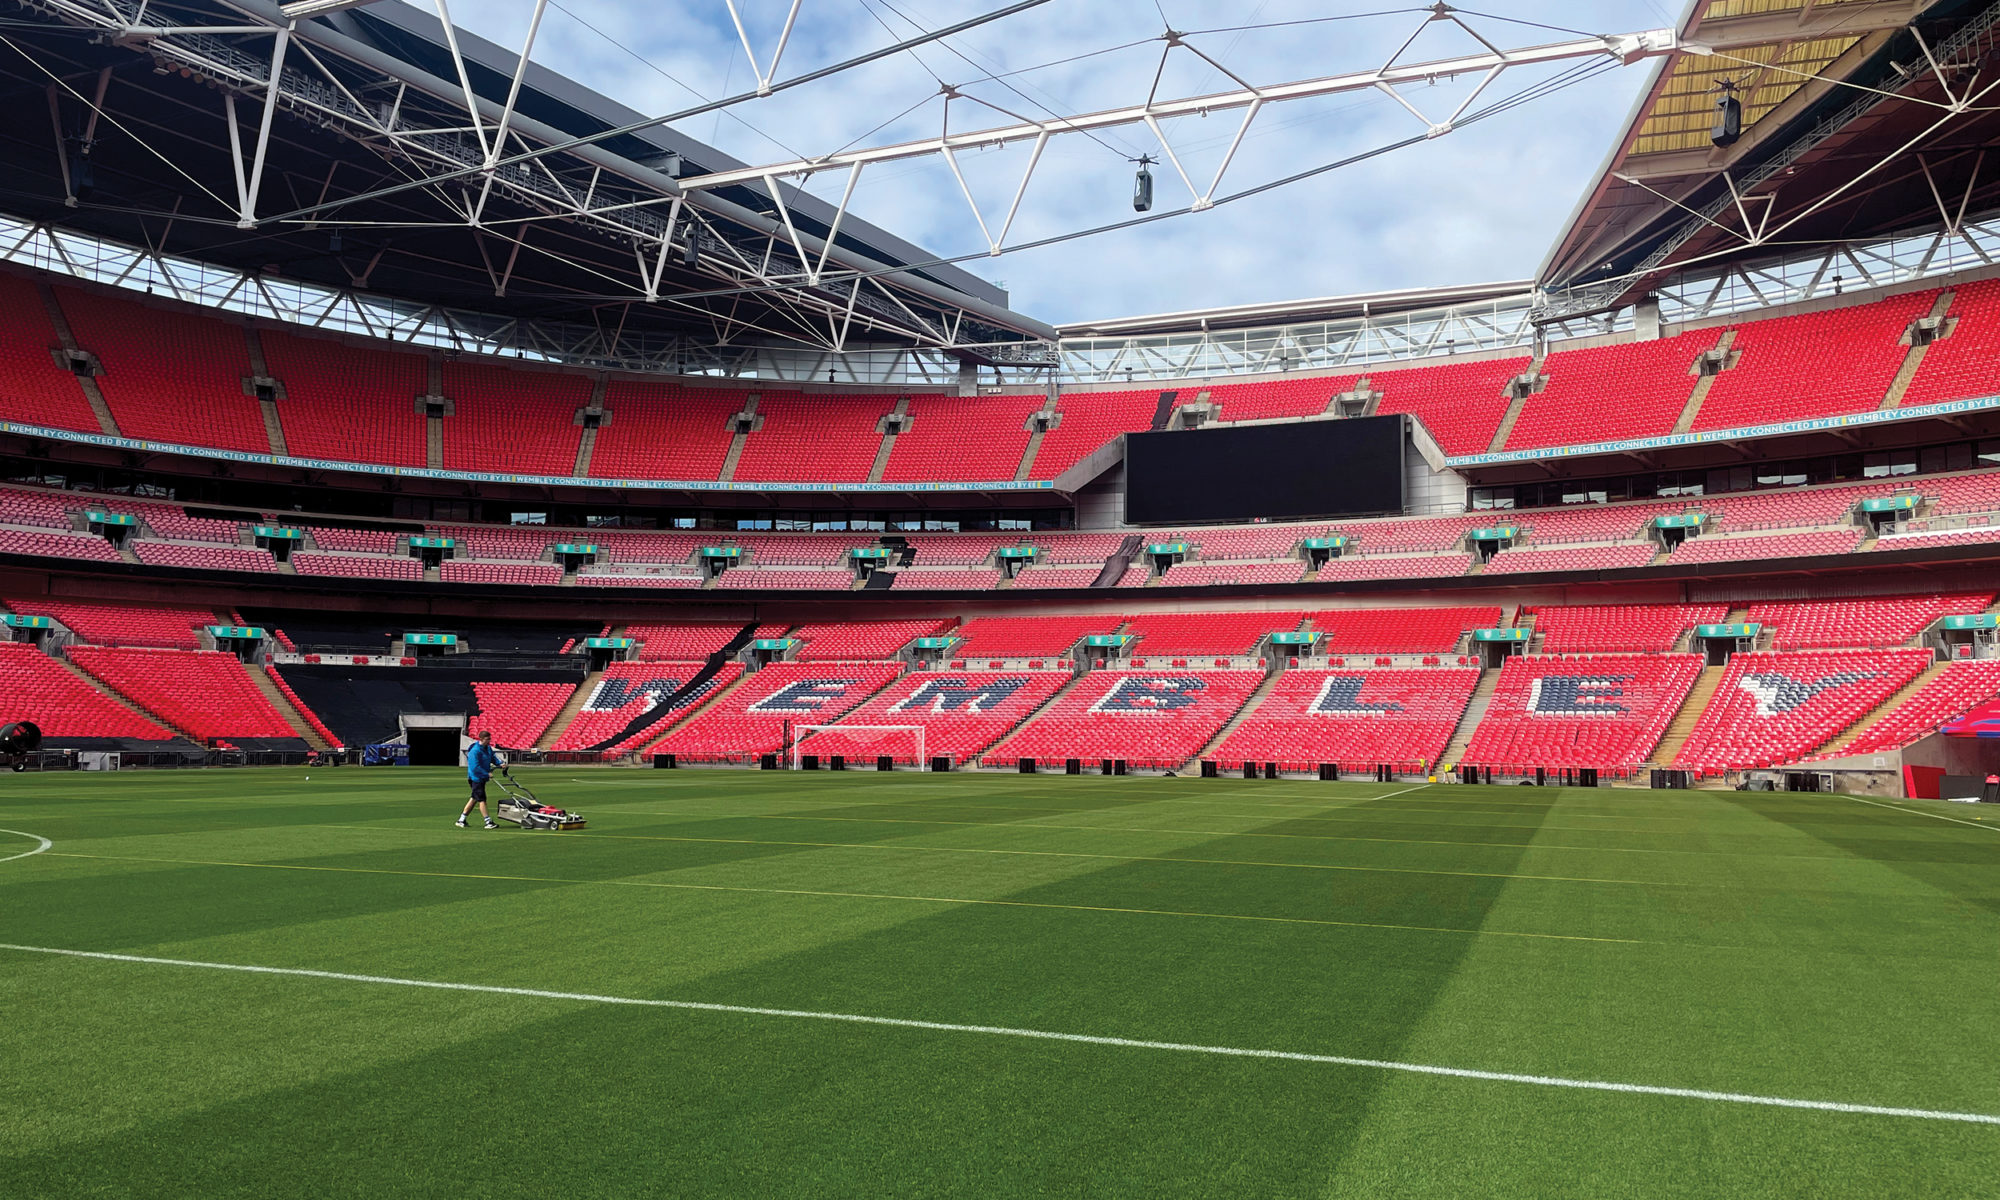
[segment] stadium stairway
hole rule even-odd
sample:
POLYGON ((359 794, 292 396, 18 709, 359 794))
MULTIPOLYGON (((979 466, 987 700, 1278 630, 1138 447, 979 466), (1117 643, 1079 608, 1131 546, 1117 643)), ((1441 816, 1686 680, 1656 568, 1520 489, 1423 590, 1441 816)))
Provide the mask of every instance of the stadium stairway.
MULTIPOLYGON (((52 287, 46 281, 37 281, 36 288, 60 344, 65 351, 77 351, 79 347, 67 318, 52 287)), ((101 390, 93 378, 79 376, 76 381, 85 396, 98 422, 102 434, 115 437, 123 436, 101 390)))
POLYGON ((322 751, 331 749, 332 745, 317 729, 314 721, 308 719, 265 671, 247 667, 245 671, 253 684, 299 738, 313 750, 322 751))
MULTIPOLYGON (((1045 429, 1035 429, 1030 435, 1014 478, 1016 482, 1024 481, 1029 479, 1046 433, 1045 429)), ((1037 415, 1047 417, 1053 417, 1057 407, 1056 397, 1051 396, 1037 415)))
POLYGON ((731 481, 749 438, 757 425, 756 412, 761 397, 759 393, 750 393, 745 398, 741 415, 750 419, 751 432, 733 432, 727 453, 718 473, 718 481, 725 482, 731 481))
POLYGON ((1017 733, 1052 710, 1071 692, 1090 676, 1088 671, 1080 671, 1075 674, 1042 703, 1017 721, 989 743, 979 754, 968 757, 967 763, 975 763, 989 751, 1004 744, 1017 733))
POLYGON ((1874 725, 1912 699, 1925 687, 1950 668, 1950 662, 1935 662, 1878 706, 1871 710, 1852 726, 1833 739, 1817 753, 1821 755, 1837 755, 1874 725))
POLYGON ((866 481, 873 484, 882 482, 899 434, 890 431, 892 420, 899 421, 909 416, 910 396, 899 396, 890 413, 879 422, 882 435, 880 444, 866 481))
MULTIPOLYGON (((1880 410, 1893 410, 1900 406, 1927 355, 1930 343, 1919 345, 1913 343, 1909 348, 1903 363, 1892 380, 1879 406, 1880 410)), ((1928 316, 1941 322, 1945 319, 1956 296, 1956 289, 1948 288, 1940 292, 1928 316)))
MULTIPOLYGON (((1700 376, 1691 392, 1685 406, 1672 431, 1676 434, 1690 432, 1697 418, 1703 403, 1719 375, 1712 374, 1700 376)), ((1714 349, 1721 352, 1725 364, 1729 361, 1729 355, 1736 337, 1736 330, 1728 329, 1723 332, 1714 349)))
MULTIPOLYGON (((1507 441, 1535 390, 1531 387, 1515 387, 1510 383, 1509 389, 1519 394, 1511 396, 1509 404, 1488 448, 1488 453, 1496 453, 1505 449, 1507 441)), ((1520 378, 1533 380, 1540 377, 1547 351, 1538 351, 1528 364, 1520 378)))
POLYGON ((1482 669, 1481 677, 1439 761, 1441 768, 1448 770, 1455 766, 1466 752, 1475 731, 1489 708, 1500 681, 1501 670, 1482 669))
MULTIPOLYGON (((581 434, 571 474, 577 478, 588 478, 598 432, 598 427, 585 427, 581 434)), ((600 375, 593 382, 593 387, 586 404, 587 410, 602 413, 605 406, 605 398, 608 387, 608 377, 600 375)))
POLYGON ((1214 754, 1237 728, 1244 723, 1275 689, 1283 676, 1283 671, 1272 671, 1260 685, 1253 691, 1242 706, 1223 726, 1211 740, 1203 745, 1182 769, 1186 771, 1198 771, 1200 762, 1214 754))
POLYGON ((62 657, 50 656, 50 660, 101 694, 118 704, 141 715, 198 746, 203 745, 203 739, 196 737, 186 729, 168 720, 110 686, 62 657))
MULTIPOLYGON (((283 430, 279 409, 274 399, 259 398, 260 414, 271 453, 282 456, 289 454, 288 444, 283 430)), ((245 325, 244 330, 247 352, 253 378, 263 380, 272 378, 264 353, 261 335, 254 325, 245 325)))
POLYGON ((1719 686, 1727 669, 1726 665, 1705 666, 1688 693, 1678 711, 1647 761, 1649 765, 1664 767, 1671 765, 1695 728, 1719 686))
POLYGON ((601 681, 605 673, 602 669, 588 673, 579 687, 551 721, 549 727, 536 742, 534 748, 541 751, 547 751, 553 749, 558 739, 580 712, 601 681))

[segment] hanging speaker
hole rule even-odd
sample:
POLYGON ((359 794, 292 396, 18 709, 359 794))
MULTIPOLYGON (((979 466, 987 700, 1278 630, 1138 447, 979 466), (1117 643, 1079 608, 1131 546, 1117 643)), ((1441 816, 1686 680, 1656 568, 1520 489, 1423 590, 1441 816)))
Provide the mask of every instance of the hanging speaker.
POLYGON ((1715 103, 1716 118, 1711 134, 1711 141, 1717 148, 1725 148, 1735 144, 1742 136, 1742 104, 1733 93, 1726 92, 1715 103))

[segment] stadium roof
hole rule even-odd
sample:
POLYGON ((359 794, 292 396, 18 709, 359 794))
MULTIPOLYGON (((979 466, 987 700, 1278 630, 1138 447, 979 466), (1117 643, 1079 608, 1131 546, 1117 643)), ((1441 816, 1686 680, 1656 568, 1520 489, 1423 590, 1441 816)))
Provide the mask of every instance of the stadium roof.
POLYGON ((1548 312, 1558 316, 1607 309, 1629 302, 1679 271, 1775 258, 1781 248, 1876 238, 1924 226, 1954 227, 2000 200, 2000 160, 1987 165, 1983 149, 2000 131, 1990 93, 1999 6, 1982 0, 1694 0, 1678 28, 1684 49, 1661 60, 1616 145, 1545 261, 1539 278, 1553 294, 1548 312), (1724 81, 1734 85, 1743 107, 1743 136, 1728 148, 1711 143, 1716 104, 1724 81))
POLYGON ((976 360, 1055 335, 1047 325, 1008 310, 1005 291, 953 265, 929 265, 926 251, 848 214, 795 189, 781 187, 782 206, 755 184, 683 194, 675 179, 744 165, 663 123, 604 138, 604 132, 644 121, 643 115, 531 61, 516 79, 519 56, 398 0, 348 6, 263 0, 185 0, 129 18, 94 0, 15 0, 16 18, 0 28, 0 77, 16 117, 0 128, 0 206, 33 220, 234 269, 512 318, 594 325, 610 341, 787 341, 832 351, 889 345, 955 349, 976 360), (564 149, 480 176, 370 197, 385 186, 555 145, 564 149), (826 264, 874 274, 861 283, 810 278, 826 264), (282 84, 267 109, 274 61, 282 84), (700 244, 695 267, 685 256, 690 237, 700 244), (290 13, 339 9, 290 23, 290 13), (481 119, 468 116, 468 88, 481 119))

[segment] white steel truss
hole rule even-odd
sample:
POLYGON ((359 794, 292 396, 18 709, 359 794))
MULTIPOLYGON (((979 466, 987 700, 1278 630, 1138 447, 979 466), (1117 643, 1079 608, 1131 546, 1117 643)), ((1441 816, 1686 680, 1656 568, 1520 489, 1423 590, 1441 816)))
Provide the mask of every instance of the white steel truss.
POLYGON ((1141 103, 1091 113, 1016 120, 1013 124, 951 133, 951 102, 962 101, 1014 116, 949 85, 943 87, 943 131, 938 137, 698 175, 680 180, 681 187, 694 193, 750 184, 762 185, 782 208, 778 180, 799 182, 828 171, 846 171, 837 219, 845 214, 861 172, 870 166, 929 157, 941 158, 958 186, 992 256, 1001 255, 1048 142, 1057 137, 1143 124, 1157 142, 1161 154, 1189 192, 1191 212, 1212 208, 1226 173, 1255 121, 1271 105, 1368 90, 1387 95, 1421 124, 1428 139, 1448 134, 1495 81, 1510 70, 1582 59, 1611 59, 1626 65, 1688 49, 1706 53, 1709 47, 1687 47, 1669 28, 1600 36, 1520 49, 1501 49, 1447 4, 1439 2, 1383 66, 1319 79, 1253 86, 1172 29, 1162 35, 1161 63, 1150 94, 1141 103), (1005 216, 990 222, 959 169, 959 153, 1023 143, 1033 143, 1005 216), (1165 120, 1240 110, 1243 115, 1213 175, 1198 185, 1162 125, 1165 120), (1156 95, 1167 61, 1177 50, 1195 56, 1241 86, 1232 91, 1169 99, 1156 95), (1477 53, 1417 63, 1398 62, 1429 26, 1445 22, 1467 33, 1485 49, 1477 53), (1451 113, 1435 118, 1416 106, 1406 88, 1462 76, 1476 76, 1477 83, 1451 113))
MULTIPOLYGON (((311 228, 326 221, 325 213, 275 216, 258 208, 276 115, 332 128, 379 159, 408 185, 451 215, 447 221, 478 233, 496 296, 503 296, 521 257, 554 259, 594 277, 602 292, 585 302, 664 305, 711 324, 719 344, 754 337, 785 339, 832 354, 896 339, 939 350, 968 348, 977 360, 1024 353, 1020 342, 1052 339, 1053 330, 954 289, 881 264, 799 230, 781 194, 778 220, 713 195, 686 196, 669 175, 601 148, 601 135, 573 136, 524 116, 517 104, 548 0, 532 0, 528 32, 503 101, 477 94, 445 0, 434 0, 454 78, 437 78, 321 23, 293 20, 346 5, 282 8, 272 0, 223 0, 254 24, 175 24, 171 11, 142 0, 20 0, 30 9, 70 25, 102 31, 104 40, 148 54, 161 72, 179 71, 216 88, 233 174, 217 186, 189 177, 195 193, 214 199, 226 212, 176 214, 184 220, 225 218, 242 229, 265 227, 276 221, 311 228), (624 270, 565 254, 531 232, 549 221, 584 227, 634 249, 632 265, 624 270), (660 284, 668 260, 680 260, 711 282, 706 291, 666 290, 660 284), (748 289, 761 300, 755 319, 729 297, 748 289), (516 207, 509 216, 495 216, 490 201, 503 193, 516 207), (270 36, 267 54, 246 49, 245 36, 270 36), (245 131, 238 109, 255 105, 256 132, 245 131), (828 264, 844 269, 838 277, 825 277, 828 264)), ((103 80, 96 94, 51 76, 52 98, 98 119, 104 112, 103 80)), ((353 202, 329 183, 321 208, 353 202)), ((782 55, 782 38, 760 80, 766 89, 782 55)))

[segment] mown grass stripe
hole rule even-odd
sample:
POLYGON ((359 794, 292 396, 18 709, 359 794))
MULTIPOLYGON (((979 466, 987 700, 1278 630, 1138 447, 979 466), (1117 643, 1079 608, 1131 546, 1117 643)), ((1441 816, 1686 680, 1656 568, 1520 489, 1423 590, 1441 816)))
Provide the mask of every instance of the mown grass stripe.
MULTIPOLYGON (((866 850, 871 851, 1055 858, 1176 864, 1236 866, 1315 871, 1371 873, 1680 888, 1701 886, 1680 881, 1660 881, 1359 865, 1203 858, 1162 855, 1137 855, 1089 852, 925 846, 900 843, 833 843, 795 840, 705 837, 670 835, 612 834, 592 831, 567 833, 565 841, 608 840, 866 850)), ((399 827, 334 824, 322 824, 313 827, 397 834, 407 832, 399 827)), ((1032 827, 999 823, 985 827, 1000 831, 1032 827)))
POLYGON ((1313 926, 1626 945, 1683 944, 1580 935, 1275 916, 1113 906, 1086 905, 985 898, 965 898, 886 893, 777 888, 614 879, 590 879, 455 872, 421 871, 281 863, 264 863, 56 852, 55 856, 80 859, 199 866, 554 884, 875 900, 959 906, 988 906, 1238 921, 1313 926))
POLYGON ((869 1015, 585 993, 244 964, 225 963, 0 943, 0 950, 81 959, 564 1001, 821 1021, 1192 1054, 1287 1061, 1490 1082, 1848 1114, 2000 1126, 2000 1115, 1800 1098, 1497 1071, 1304 1052, 1220 1046, 999 1026, 977 1025, 869 1015))

